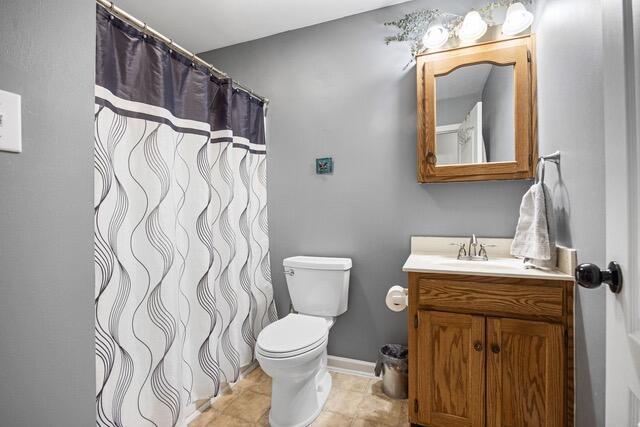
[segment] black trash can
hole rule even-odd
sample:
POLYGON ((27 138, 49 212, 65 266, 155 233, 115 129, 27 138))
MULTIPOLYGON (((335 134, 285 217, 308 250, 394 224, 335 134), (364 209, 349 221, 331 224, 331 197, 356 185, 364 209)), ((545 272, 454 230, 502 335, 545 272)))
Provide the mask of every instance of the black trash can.
POLYGON ((375 370, 376 377, 382 375, 382 388, 385 394, 391 398, 396 399, 406 399, 408 396, 408 350, 407 346, 398 344, 385 344, 379 351, 379 355, 375 370))

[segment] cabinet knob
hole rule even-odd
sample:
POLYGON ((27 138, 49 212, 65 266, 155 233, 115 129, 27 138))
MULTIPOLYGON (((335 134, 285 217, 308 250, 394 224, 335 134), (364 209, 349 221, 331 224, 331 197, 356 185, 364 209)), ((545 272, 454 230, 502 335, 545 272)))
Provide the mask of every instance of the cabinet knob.
POLYGON ((493 344, 491 348, 491 351, 496 354, 500 353, 501 350, 499 345, 495 344, 493 344))
POLYGON ((475 342, 473 347, 475 351, 480 352, 483 350, 483 346, 481 342, 475 342))
POLYGON ((435 165, 437 162, 437 156, 432 152, 428 152, 426 158, 427 163, 430 164, 435 165))

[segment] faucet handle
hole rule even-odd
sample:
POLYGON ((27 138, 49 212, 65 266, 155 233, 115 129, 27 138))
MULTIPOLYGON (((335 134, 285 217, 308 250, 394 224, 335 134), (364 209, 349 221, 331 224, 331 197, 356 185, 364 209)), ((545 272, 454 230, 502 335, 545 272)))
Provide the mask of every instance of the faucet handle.
POLYGON ((465 243, 451 243, 448 245, 453 246, 458 246, 459 248, 457 259, 460 259, 467 256, 466 245, 465 243))
POLYGON ((481 243, 478 245, 482 248, 490 248, 498 246, 494 244, 489 244, 481 243))
POLYGON ((488 244, 480 243, 479 245, 480 247, 477 255, 484 258, 484 260, 488 260, 488 257, 486 249, 488 247, 493 247, 497 246, 494 244, 488 244))

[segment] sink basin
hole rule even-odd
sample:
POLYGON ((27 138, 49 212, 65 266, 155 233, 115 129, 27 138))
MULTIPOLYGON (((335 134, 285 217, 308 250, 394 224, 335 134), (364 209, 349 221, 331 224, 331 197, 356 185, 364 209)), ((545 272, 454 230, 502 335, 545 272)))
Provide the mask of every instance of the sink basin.
POLYGON ((522 269, 524 268, 522 260, 513 258, 509 259, 501 259, 481 261, 450 259, 445 258, 441 260, 433 260, 444 267, 461 268, 494 268, 504 270, 522 269))
POLYGON ((522 260, 515 258, 505 258, 491 259, 486 261, 466 260, 459 260, 455 258, 445 257, 437 255, 421 255, 424 257, 423 261, 440 266, 442 268, 472 270, 484 271, 488 269, 499 271, 516 271, 525 270, 525 268, 522 260))
POLYGON ((456 242, 457 238, 423 237, 413 237, 412 242, 412 252, 403 267, 403 271, 410 272, 423 272, 453 274, 512 277, 519 278, 536 278, 562 280, 572 280, 574 276, 558 271, 554 271, 526 268, 522 260, 509 255, 511 239, 482 239, 483 243, 489 242, 494 246, 489 254, 489 261, 457 259, 458 248, 449 245, 456 242))

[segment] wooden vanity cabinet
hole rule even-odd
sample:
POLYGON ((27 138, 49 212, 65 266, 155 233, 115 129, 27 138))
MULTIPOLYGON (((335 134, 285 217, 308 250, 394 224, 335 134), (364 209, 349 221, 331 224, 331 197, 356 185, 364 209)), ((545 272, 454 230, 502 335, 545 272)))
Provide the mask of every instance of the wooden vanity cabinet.
POLYGON ((415 393, 408 396, 414 404, 415 416, 411 419, 429 426, 468 426, 479 427, 484 425, 485 396, 485 358, 482 350, 485 345, 485 318, 481 316, 425 310, 417 310, 417 338, 415 347, 410 346, 410 352, 417 348, 417 372, 410 370, 411 380, 416 384, 415 393))
POLYGON ((543 426, 550 427, 573 426, 573 281, 474 276, 434 273, 409 273, 409 419, 412 424, 433 427, 524 427, 543 426))

